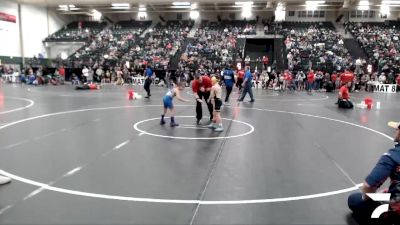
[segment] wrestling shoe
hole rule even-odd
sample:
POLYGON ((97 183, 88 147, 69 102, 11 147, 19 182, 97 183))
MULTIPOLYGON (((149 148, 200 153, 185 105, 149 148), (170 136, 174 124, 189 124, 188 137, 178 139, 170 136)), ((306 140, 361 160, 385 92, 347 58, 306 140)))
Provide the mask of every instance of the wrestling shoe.
POLYGON ((0 185, 9 183, 10 181, 11 183, 11 178, 5 177, 0 175, 0 185))
POLYGON ((173 123, 171 122, 170 126, 173 127, 179 126, 180 125, 174 122, 173 123))
POLYGON ((214 131, 217 132, 223 132, 224 130, 225 129, 221 126, 219 126, 215 128, 214 131))
POLYGON ((217 128, 217 125, 214 123, 210 123, 210 124, 206 126, 206 128, 215 129, 217 128))

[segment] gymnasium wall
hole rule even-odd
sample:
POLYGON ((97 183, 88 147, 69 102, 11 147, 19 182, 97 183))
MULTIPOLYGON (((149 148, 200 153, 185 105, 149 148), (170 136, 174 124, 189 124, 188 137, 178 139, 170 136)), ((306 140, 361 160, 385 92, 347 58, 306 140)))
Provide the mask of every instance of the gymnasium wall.
POLYGON ((1 0, 0 9, 0 13, 6 13, 16 17, 16 23, 0 21, 0 56, 9 56, 22 57, 20 56, 29 57, 38 56, 39 53, 46 57, 47 57, 46 50, 42 42, 48 35, 55 32, 70 22, 74 20, 74 17, 70 16, 63 16, 54 11, 42 6, 38 6, 25 4, 21 4, 20 8, 21 18, 21 29, 19 26, 19 19, 18 4, 14 2, 5 0, 1 0), (20 34, 22 34, 22 47, 20 41, 20 34), (24 49, 22 54, 21 47, 24 49))
POLYGON ((16 20, 15 22, 11 22, 0 20, 0 56, 20 56, 20 42, 19 31, 18 4, 14 2, 8 1, 2 1, 0 5, 0 13, 4 13, 10 15, 15 16, 16 20))
MULTIPOLYGON (((235 20, 242 20, 241 12, 223 12, 219 13, 211 12, 200 12, 199 20, 205 20, 216 21, 218 15, 223 19, 230 20, 233 13, 235 20)), ((161 16, 166 20, 177 20, 177 13, 148 13, 146 20, 159 21, 159 16, 161 16)), ((108 17, 114 21, 125 20, 131 20, 129 19, 139 20, 137 13, 126 13, 122 14, 103 14, 108 17)), ((253 15, 249 18, 245 18, 248 20, 254 20, 258 14, 260 19, 269 18, 274 15, 272 11, 254 12, 253 11, 253 15)), ((182 12, 182 20, 189 20, 189 12, 182 12)))

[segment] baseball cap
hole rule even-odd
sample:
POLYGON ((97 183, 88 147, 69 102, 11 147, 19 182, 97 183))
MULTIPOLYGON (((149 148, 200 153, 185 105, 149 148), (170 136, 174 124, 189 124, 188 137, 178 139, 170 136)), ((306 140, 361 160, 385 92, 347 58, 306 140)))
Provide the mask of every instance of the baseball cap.
POLYGON ((389 123, 388 121, 388 126, 396 129, 400 129, 400 122, 398 122, 390 121, 389 123))

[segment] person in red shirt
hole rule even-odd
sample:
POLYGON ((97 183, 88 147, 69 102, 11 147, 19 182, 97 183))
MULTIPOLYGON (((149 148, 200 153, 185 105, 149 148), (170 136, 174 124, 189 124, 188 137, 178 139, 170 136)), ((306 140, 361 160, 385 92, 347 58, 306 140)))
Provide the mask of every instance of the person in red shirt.
POLYGON ((237 89, 238 87, 240 92, 242 88, 243 79, 245 74, 245 71, 243 70, 239 70, 237 74, 238 74, 236 85, 237 89))
POLYGON ((310 92, 310 94, 313 88, 315 77, 314 71, 312 70, 308 73, 307 78, 307 92, 310 92))
POLYGON ((350 100, 349 89, 350 86, 351 88, 351 82, 347 82, 343 84, 339 91, 338 98, 338 107, 341 108, 353 108, 353 104, 350 100))
POLYGON ((346 70, 345 71, 341 76, 340 78, 341 84, 342 86, 342 84, 350 82, 350 83, 353 82, 354 78, 354 74, 350 71, 346 70))
POLYGON ((336 86, 337 76, 335 72, 331 75, 331 81, 333 85, 333 89, 336 90, 336 86))
MULTIPOLYGON (((196 103, 196 113, 197 125, 201 125, 202 113, 202 98, 206 101, 210 96, 210 92, 212 87, 212 83, 210 78, 208 76, 204 76, 196 75, 194 80, 192 82, 192 90, 197 102, 196 103)), ((212 102, 206 102, 208 108, 210 115, 210 121, 212 121, 213 117, 213 107, 211 103, 212 102)))
POLYGON ((398 74, 396 79, 397 85, 397 92, 400 92, 400 74, 398 74))
POLYGON ((269 60, 268 56, 263 56, 262 60, 263 64, 263 69, 266 70, 268 66, 269 62, 269 60))
POLYGON ((60 77, 60 83, 63 84, 64 84, 65 80, 65 70, 64 66, 61 66, 58 70, 60 77))

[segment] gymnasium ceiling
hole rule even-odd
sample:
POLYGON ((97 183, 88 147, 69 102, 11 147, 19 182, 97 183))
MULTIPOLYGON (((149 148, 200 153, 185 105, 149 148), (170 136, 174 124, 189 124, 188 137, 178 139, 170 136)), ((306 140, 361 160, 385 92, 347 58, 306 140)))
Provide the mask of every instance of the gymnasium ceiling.
MULTIPOLYGON (((127 13, 138 12, 140 7, 145 7, 147 12, 186 12, 190 11, 190 7, 186 8, 180 8, 171 4, 173 0, 144 0, 140 1, 136 0, 13 0, 22 3, 44 5, 56 8, 62 13, 67 14, 79 14, 90 10, 95 9, 103 13, 127 13), (112 3, 129 3, 129 8, 125 9, 119 8, 116 9, 111 6, 112 3), (59 5, 74 5, 76 9, 65 11, 58 8, 59 5)), ((235 1, 231 0, 198 0, 194 1, 186 0, 176 0, 181 2, 186 1, 196 5, 196 10, 203 12, 230 12, 241 11, 241 6, 235 5, 235 1)), ((286 10, 305 10, 305 0, 280 0, 264 1, 252 0, 253 4, 252 11, 274 11, 279 1, 282 2, 286 5, 286 10)), ((356 9, 359 1, 351 0, 326 0, 324 4, 320 5, 317 9, 328 11, 336 11, 344 9, 356 9)), ((370 0, 370 8, 373 9, 379 10, 381 2, 381 0, 370 0)), ((391 8, 396 11, 400 10, 400 4, 396 7, 391 8)), ((237 0, 242 2, 251 0, 237 0)))

